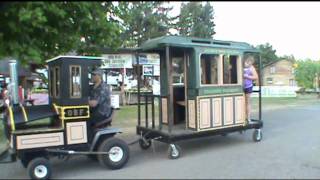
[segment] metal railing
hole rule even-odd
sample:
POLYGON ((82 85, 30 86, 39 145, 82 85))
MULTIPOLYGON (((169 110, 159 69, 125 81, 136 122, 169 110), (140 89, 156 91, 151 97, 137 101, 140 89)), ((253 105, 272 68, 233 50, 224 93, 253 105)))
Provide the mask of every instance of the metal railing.
POLYGON ((142 106, 144 106, 144 114, 145 112, 144 121, 144 125, 146 128, 150 128, 149 125, 150 119, 151 121, 151 128, 154 129, 156 128, 156 123, 155 119, 156 119, 155 107, 155 103, 157 99, 159 103, 158 107, 159 109, 159 116, 158 121, 159 119, 158 126, 159 124, 159 129, 162 129, 162 98, 167 97, 165 96, 157 95, 142 93, 138 96, 139 100, 138 107, 138 126, 142 126, 142 124, 141 119, 142 121, 141 114, 142 106), (145 99, 144 103, 139 103, 141 102, 140 99, 142 97, 146 98, 145 99), (151 111, 150 109, 151 114, 151 116, 149 116, 149 111, 150 107, 148 106, 151 105, 151 111))

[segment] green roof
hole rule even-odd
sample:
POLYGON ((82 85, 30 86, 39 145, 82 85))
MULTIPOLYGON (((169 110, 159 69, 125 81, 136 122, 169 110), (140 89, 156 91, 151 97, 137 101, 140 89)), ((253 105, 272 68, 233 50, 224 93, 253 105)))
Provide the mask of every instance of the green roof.
POLYGON ((142 44, 139 48, 141 50, 150 50, 160 48, 165 46, 166 45, 178 47, 183 47, 190 48, 199 46, 203 47, 218 48, 224 48, 241 50, 253 52, 257 52, 259 51, 249 44, 244 42, 226 41, 209 39, 199 38, 190 37, 176 36, 162 36, 160 37, 148 40, 142 44))

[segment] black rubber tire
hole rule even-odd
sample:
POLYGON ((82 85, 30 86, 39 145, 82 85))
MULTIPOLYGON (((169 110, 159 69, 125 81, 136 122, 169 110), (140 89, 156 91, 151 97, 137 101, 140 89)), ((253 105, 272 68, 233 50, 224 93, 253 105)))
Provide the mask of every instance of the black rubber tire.
POLYGON ((106 154, 100 154, 97 156, 99 161, 101 165, 107 167, 111 169, 119 169, 123 167, 128 161, 130 156, 130 152, 129 147, 127 144, 127 143, 120 139, 113 137, 106 139, 99 145, 98 152, 108 152, 114 147, 118 147, 122 150, 123 154, 122 159, 117 162, 112 161, 112 159, 110 159, 110 155, 106 154))
POLYGON ((27 170, 30 178, 33 179, 49 179, 51 177, 52 171, 51 166, 48 159, 47 159, 43 157, 37 157, 29 162, 28 165, 27 170), (37 176, 36 172, 36 168, 42 165, 45 168, 47 172, 46 173, 43 177, 37 176))
POLYGON ((151 141, 152 140, 145 140, 148 142, 146 143, 141 139, 139 139, 139 144, 141 148, 141 149, 146 150, 150 148, 152 144, 151 141))
POLYGON ((172 147, 169 145, 168 152, 168 158, 171 159, 178 159, 181 155, 181 147, 177 145, 175 145, 177 152, 177 154, 174 154, 173 151, 172 147))
POLYGON ((261 141, 263 136, 262 135, 262 131, 261 130, 259 131, 260 130, 255 129, 253 133, 253 141, 256 142, 260 142, 261 141), (259 134, 260 131, 260 135, 259 134))

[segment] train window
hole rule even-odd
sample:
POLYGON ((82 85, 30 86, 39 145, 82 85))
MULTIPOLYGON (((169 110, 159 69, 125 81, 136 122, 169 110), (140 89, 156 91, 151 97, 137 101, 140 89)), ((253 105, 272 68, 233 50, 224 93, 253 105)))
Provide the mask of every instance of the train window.
POLYGON ((224 55, 223 58, 223 84, 237 84, 238 82, 238 76, 237 56, 228 55, 224 55))
POLYGON ((50 97, 53 97, 54 92, 53 88, 54 90, 53 86, 54 88, 54 69, 52 68, 50 68, 49 75, 50 80, 49 87, 49 93, 50 97))
POLYGON ((172 60, 173 75, 172 73, 173 78, 172 83, 176 85, 181 84, 179 85, 184 84, 184 64, 183 57, 173 57, 172 60))
POLYGON ((79 66, 70 66, 70 97, 73 98, 80 98, 81 96, 81 67, 79 66))
POLYGON ((54 70, 54 82, 55 80, 54 87, 54 95, 55 97, 59 97, 60 93, 60 69, 59 67, 55 67, 54 70))
POLYGON ((213 54, 202 54, 200 58, 201 64, 200 71, 201 69, 201 84, 218 84, 218 67, 219 55, 213 54))

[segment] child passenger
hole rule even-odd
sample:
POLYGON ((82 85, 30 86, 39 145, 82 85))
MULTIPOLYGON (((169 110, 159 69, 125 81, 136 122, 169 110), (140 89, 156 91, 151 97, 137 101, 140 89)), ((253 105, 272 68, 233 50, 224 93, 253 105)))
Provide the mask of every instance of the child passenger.
POLYGON ((250 120, 251 114, 251 103, 250 98, 252 93, 253 87, 253 81, 258 79, 258 76, 256 70, 253 65, 254 61, 254 57, 250 56, 245 60, 244 67, 244 76, 243 74, 244 80, 244 90, 245 96, 246 114, 246 118, 249 124, 251 122, 251 118, 250 120))

